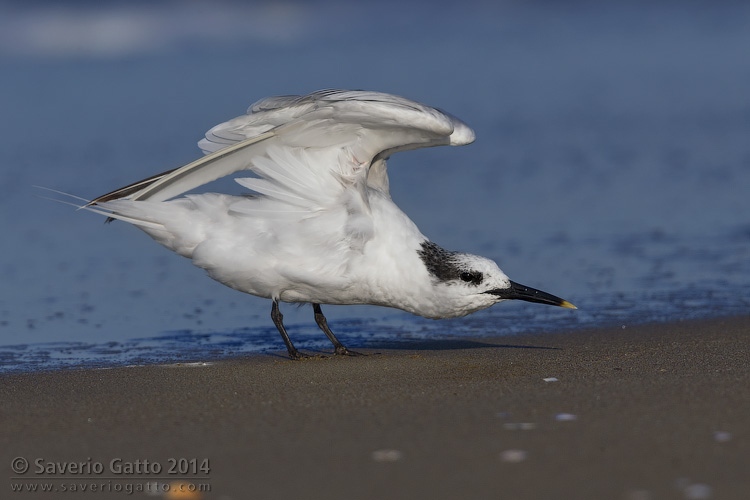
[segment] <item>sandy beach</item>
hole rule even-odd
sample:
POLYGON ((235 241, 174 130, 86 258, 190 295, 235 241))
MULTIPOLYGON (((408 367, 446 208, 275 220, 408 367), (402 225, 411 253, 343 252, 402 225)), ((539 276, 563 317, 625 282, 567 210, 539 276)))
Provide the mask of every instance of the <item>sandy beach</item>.
MULTIPOLYGON (((750 374, 748 367, 750 317, 742 317, 549 334, 535 334, 489 339, 448 339, 383 350, 366 357, 287 361, 282 352, 204 363, 33 373, 1 376, 2 422, 0 437, 3 464, 19 467, 26 461, 29 470, 22 473, 7 466, 4 498, 128 498, 115 484, 141 485, 185 480, 185 489, 211 487, 210 493, 157 493, 163 497, 208 499, 339 498, 615 499, 638 500, 670 498, 744 499, 750 490, 750 374), (52 483, 59 493, 9 492, 9 486, 52 483), (62 494, 60 487, 100 482, 98 493, 62 494), (78 472, 57 474, 48 464, 77 462, 78 472), (170 474, 169 468, 183 469, 186 474, 170 474), (111 469, 129 463, 131 471, 111 469)), ((135 492, 130 498, 154 498, 154 492, 135 492)))

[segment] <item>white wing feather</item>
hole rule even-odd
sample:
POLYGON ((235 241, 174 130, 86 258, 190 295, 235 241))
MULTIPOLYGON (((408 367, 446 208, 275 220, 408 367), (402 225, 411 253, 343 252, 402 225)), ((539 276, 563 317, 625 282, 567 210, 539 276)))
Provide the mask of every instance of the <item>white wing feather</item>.
POLYGON ((199 143, 206 156, 180 168, 131 185, 95 199, 92 204, 118 199, 162 201, 179 195, 206 183, 242 170, 252 170, 264 179, 243 179, 243 185, 261 194, 301 206, 308 206, 311 196, 319 202, 345 187, 353 187, 366 197, 367 188, 378 189, 388 194, 388 183, 385 161, 394 152, 440 145, 463 145, 474 141, 474 132, 461 121, 444 112, 401 97, 383 93, 363 91, 323 90, 304 96, 280 96, 263 99, 252 105, 246 114, 213 127, 199 143))

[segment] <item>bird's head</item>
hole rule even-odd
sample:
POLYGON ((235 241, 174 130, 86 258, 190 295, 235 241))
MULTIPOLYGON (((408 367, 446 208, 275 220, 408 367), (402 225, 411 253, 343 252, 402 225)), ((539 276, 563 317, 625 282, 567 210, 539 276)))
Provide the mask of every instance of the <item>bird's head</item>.
POLYGON ((421 245, 420 256, 430 276, 436 296, 445 317, 462 316, 488 307, 504 300, 520 300, 576 309, 574 305, 567 301, 545 292, 512 281, 502 272, 494 261, 483 257, 465 253, 447 251, 426 239, 421 245))

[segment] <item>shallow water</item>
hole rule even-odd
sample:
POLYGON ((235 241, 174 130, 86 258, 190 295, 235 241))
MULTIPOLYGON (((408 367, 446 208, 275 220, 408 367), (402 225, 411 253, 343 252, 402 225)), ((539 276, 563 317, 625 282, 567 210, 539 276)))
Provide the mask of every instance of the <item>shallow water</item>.
MULTIPOLYGON (((582 4, 435 4, 351 6, 344 11, 328 2, 243 7, 233 4, 118 4, 31 8, 11 1, 0 18, 0 135, 0 229, 4 235, 0 276, 0 370, 9 371, 195 359, 284 348, 269 318, 269 302, 227 289, 124 223, 105 226, 99 217, 41 199, 35 184, 89 197, 192 160, 199 154, 195 143, 210 126, 239 114, 258 97, 331 87, 375 89, 399 94, 451 111, 476 129, 477 143, 464 148, 439 148, 399 154, 389 162, 393 198, 430 238, 446 248, 493 257, 512 279, 562 296, 581 308, 576 311, 525 304, 503 304, 465 318, 437 322, 374 306, 323 308, 340 339, 354 346, 391 346, 437 337, 497 335, 748 313, 750 298, 750 68, 745 60, 750 41, 750 7, 740 3, 593 6, 582 4)), ((326 350, 328 341, 315 328, 310 308, 284 307, 285 320, 298 347, 326 350)))

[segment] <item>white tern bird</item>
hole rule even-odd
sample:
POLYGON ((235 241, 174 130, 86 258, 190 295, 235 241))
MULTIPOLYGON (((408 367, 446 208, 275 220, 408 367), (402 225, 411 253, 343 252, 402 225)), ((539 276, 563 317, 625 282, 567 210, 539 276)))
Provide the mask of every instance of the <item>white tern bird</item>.
POLYGON ((474 133, 466 124, 446 112, 394 95, 368 91, 323 90, 304 96, 278 96, 259 100, 243 115, 213 127, 198 144, 207 155, 185 166, 143 180, 98 197, 86 204, 86 209, 136 225, 165 247, 189 259, 214 279, 236 290, 273 300, 271 315, 292 359, 307 357, 293 346, 283 324, 278 302, 312 303, 316 323, 333 344, 336 355, 355 355, 333 335, 321 310, 320 304, 370 304, 397 308, 424 317, 437 319, 464 316, 505 300, 515 299, 570 308, 576 307, 556 296, 511 281, 492 260, 471 254, 445 250, 426 238, 390 198, 386 161, 395 152, 441 145, 464 145, 474 141, 474 133), (246 170, 256 175, 235 180, 253 193, 241 196, 212 193, 179 195, 215 179, 246 170))

